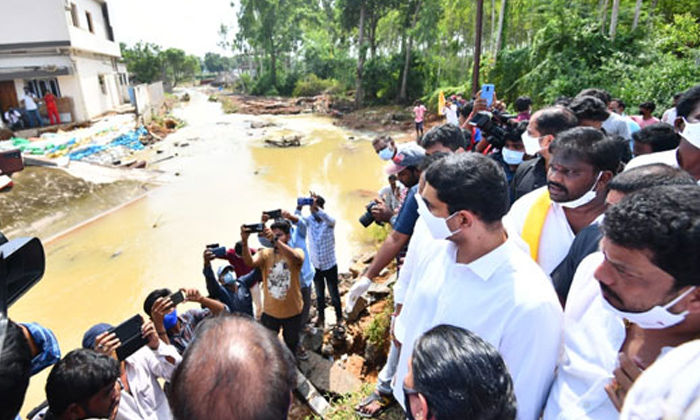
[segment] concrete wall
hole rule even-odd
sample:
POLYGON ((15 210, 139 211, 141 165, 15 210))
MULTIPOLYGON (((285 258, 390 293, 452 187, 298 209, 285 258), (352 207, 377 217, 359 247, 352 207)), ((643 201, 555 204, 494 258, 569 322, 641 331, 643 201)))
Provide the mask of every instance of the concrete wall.
POLYGON ((150 85, 142 84, 133 87, 134 93, 136 111, 138 116, 142 117, 145 123, 149 122, 158 111, 163 104, 165 98, 163 84, 162 82, 157 82, 150 85))
POLYGON ((69 35, 63 0, 2 0, 0 10, 0 16, 2 16, 2 24, 0 24, 0 46, 6 44, 33 43, 39 43, 61 41, 69 41, 69 35))
POLYGON ((84 109, 85 119, 91 118, 113 109, 121 103, 121 94, 117 88, 116 72, 114 71, 111 60, 107 57, 99 58, 101 57, 74 55, 76 70, 84 102, 84 109), (105 93, 101 88, 99 80, 100 75, 104 76, 105 93))

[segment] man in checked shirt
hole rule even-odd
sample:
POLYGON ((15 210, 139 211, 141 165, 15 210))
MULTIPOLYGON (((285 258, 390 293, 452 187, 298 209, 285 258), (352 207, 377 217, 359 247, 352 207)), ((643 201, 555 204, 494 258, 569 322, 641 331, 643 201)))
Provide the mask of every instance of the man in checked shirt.
POLYGON ((316 321, 316 325, 321 327, 325 325, 324 311, 325 307, 325 285, 327 284, 332 303, 336 313, 337 327, 342 326, 342 312, 340 296, 338 286, 338 270, 335 252, 335 241, 334 230, 336 221, 324 211, 325 200, 321 196, 311 193, 314 202, 310 206, 311 215, 305 217, 309 235, 309 248, 310 258, 316 272, 314 282, 316 291, 318 315, 316 321))

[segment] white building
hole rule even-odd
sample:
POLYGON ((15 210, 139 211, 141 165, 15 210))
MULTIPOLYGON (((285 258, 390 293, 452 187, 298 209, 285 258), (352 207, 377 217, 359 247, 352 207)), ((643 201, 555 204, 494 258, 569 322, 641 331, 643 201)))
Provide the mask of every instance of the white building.
POLYGON ((19 107, 24 88, 29 87, 39 98, 49 89, 57 98, 71 98, 71 100, 59 99, 59 110, 62 122, 73 121, 84 121, 114 109, 129 100, 127 87, 128 79, 125 65, 120 62, 121 55, 118 43, 114 39, 107 2, 103 0, 3 0, 1 10, 2 22, 0 26, 0 109, 4 112, 10 107, 19 107))

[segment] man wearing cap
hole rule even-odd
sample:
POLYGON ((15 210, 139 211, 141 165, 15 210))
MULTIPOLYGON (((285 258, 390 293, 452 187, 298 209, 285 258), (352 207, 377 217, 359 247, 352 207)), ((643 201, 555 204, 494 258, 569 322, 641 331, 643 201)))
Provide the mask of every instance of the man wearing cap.
POLYGON ((631 160, 625 168, 628 169, 652 163, 664 163, 675 167, 679 167, 690 173, 700 184, 700 85, 696 85, 685 92, 676 105, 677 115, 674 125, 681 138, 678 148, 671 150, 639 156, 631 160))
MULTIPOLYGON (((168 420, 173 418, 168 404, 167 398, 160 385, 158 379, 169 381, 175 369, 181 361, 181 357, 174 346, 166 344, 159 339, 152 321, 146 321, 142 327, 142 334, 148 341, 147 345, 120 362, 120 377, 123 387, 116 420, 133 420, 137 419, 160 420, 168 420)), ((116 358, 116 349, 122 344, 113 332, 108 332, 113 328, 110 324, 101 323, 90 328, 85 334, 82 341, 83 348, 90 349, 116 358)))
POLYGON ((252 285, 258 282, 261 277, 259 270, 255 270, 241 277, 237 277, 233 266, 229 265, 223 266, 218 269, 217 276, 215 276, 211 266, 211 261, 216 258, 212 251, 206 248, 203 255, 204 263, 203 274, 205 278, 207 289, 211 297, 218 300, 228 307, 229 313, 241 313, 253 317, 253 312, 252 299, 250 289, 252 285))
MULTIPOLYGON (((346 310, 352 311, 358 298, 369 289, 373 278, 396 257, 403 253, 412 235, 418 217, 416 197, 421 170, 420 166, 424 159, 425 153, 422 148, 409 148, 400 150, 386 169, 387 174, 395 174, 404 186, 409 189, 404 202, 394 223, 392 231, 377 252, 371 264, 365 271, 360 279, 354 283, 347 295, 346 310)), ((361 415, 371 417, 379 414, 391 404, 391 387, 390 382, 393 377, 397 356, 392 359, 391 354, 399 356, 392 344, 388 365, 389 369, 383 369, 379 379, 378 390, 356 408, 361 415)))

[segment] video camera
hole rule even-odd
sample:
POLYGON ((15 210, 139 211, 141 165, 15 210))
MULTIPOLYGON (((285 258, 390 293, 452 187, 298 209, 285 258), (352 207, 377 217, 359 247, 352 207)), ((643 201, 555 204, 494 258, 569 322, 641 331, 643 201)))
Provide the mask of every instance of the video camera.
POLYGON ((0 232, 0 316, 6 317, 8 308, 35 285, 43 276, 45 269, 45 256, 42 242, 37 238, 20 238, 9 240, 0 232))
POLYGON ((516 124, 515 120, 515 116, 506 114, 493 109, 493 112, 481 111, 475 114, 469 122, 470 125, 475 126, 481 130, 485 138, 493 147, 501 149, 505 146, 505 138, 508 130, 516 124))

